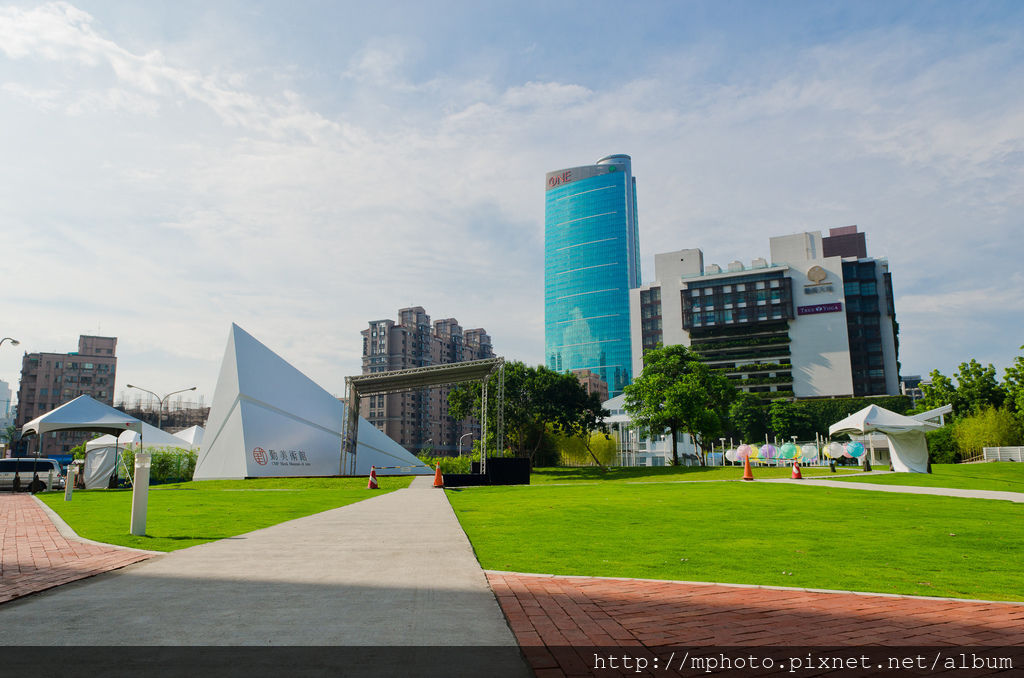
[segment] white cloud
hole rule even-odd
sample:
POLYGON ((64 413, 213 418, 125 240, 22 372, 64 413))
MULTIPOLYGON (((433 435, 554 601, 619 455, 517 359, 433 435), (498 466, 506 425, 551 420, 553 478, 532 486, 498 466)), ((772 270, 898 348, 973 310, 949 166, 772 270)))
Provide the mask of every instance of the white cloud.
MULTIPOLYGON (((1014 87, 1021 70, 1012 41, 998 40, 976 50, 944 51, 943 41, 897 32, 856 35, 842 42, 796 51, 786 63, 749 64, 741 75, 712 74, 716 49, 681 46, 626 81, 598 87, 551 76, 504 83, 417 68, 418 48, 398 38, 373 38, 337 67, 337 92, 306 92, 293 62, 257 76, 213 62, 197 67, 168 56, 173 50, 131 51, 108 36, 101 23, 70 5, 61 3, 0 11, 0 123, 23 131, 7 150, 15 168, 0 169, 0 213, 19 257, 10 262, 15 314, 28 350, 68 350, 78 331, 117 333, 126 367, 176 387, 181 365, 214 367, 190 377, 210 396, 229 322, 237 321, 331 390, 341 391, 344 375, 358 371, 359 333, 367 320, 393 316, 400 306, 420 303, 436 318, 455 316, 466 326, 485 326, 508 356, 540 362, 543 344, 543 179, 545 172, 625 151, 634 157, 646 278, 654 252, 701 246, 712 262, 767 255, 768 236, 856 223, 869 234, 869 252, 890 257, 904 330, 904 364, 922 372, 956 359, 923 321, 933 313, 992 319, 999 308, 1021 307, 990 282, 988 270, 1015 265, 1005 247, 986 250, 985 266, 965 266, 963 260, 992 240, 1011 242, 1023 207, 1024 96, 1014 87)), ((17 377, 15 363, 0 363, 0 376, 17 377)))

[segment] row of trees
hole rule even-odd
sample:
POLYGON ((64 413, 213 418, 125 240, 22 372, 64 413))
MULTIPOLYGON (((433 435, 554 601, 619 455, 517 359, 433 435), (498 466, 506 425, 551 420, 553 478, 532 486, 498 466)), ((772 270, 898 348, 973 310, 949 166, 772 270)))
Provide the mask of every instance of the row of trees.
POLYGON ((1004 371, 1003 382, 998 381, 996 368, 991 364, 983 366, 975 358, 961 364, 952 379, 935 370, 930 373, 930 383, 922 383, 923 397, 919 404, 921 411, 952 403, 954 417, 965 417, 977 414, 989 408, 1004 409, 1024 421, 1024 355, 1016 357, 1014 363, 1004 371))
POLYGON ((977 455, 987 446, 1013 446, 1024 445, 1024 355, 1018 355, 1010 367, 1005 369, 1002 381, 998 380, 997 371, 992 364, 983 365, 974 359, 962 363, 951 378, 934 369, 930 374, 930 383, 922 383, 923 397, 916 410, 923 411, 951 403, 953 411, 950 423, 941 429, 928 433, 929 447, 935 461, 949 462, 977 455))
MULTIPOLYGON (((722 436, 749 442, 766 438, 796 436, 803 441, 826 436, 830 425, 871 403, 898 413, 910 413, 911 401, 906 396, 801 400, 778 399, 768 402, 757 395, 739 392, 726 374, 708 367, 688 347, 676 345, 648 351, 644 357, 644 370, 625 390, 625 407, 637 426, 652 432, 668 431, 672 439, 673 463, 679 463, 675 452, 680 434, 688 433, 701 450, 710 450, 722 436)), ((561 450, 578 461, 588 459, 601 466, 614 458, 614 444, 608 444, 607 413, 596 394, 589 394, 573 375, 514 362, 506 364, 504 418, 509 448, 518 456, 529 457, 534 465, 555 463, 561 450)), ((929 436, 938 460, 986 445, 1020 445, 1024 428, 1024 356, 1018 356, 999 383, 993 365, 983 366, 974 360, 962 364, 952 380, 933 370, 930 385, 923 386, 924 396, 914 411, 925 411, 951 402, 954 424, 929 436)), ((449 414, 459 419, 469 416, 480 417, 480 392, 474 385, 454 388, 449 397, 449 414)), ((496 415, 497 403, 494 397, 489 402, 490 418, 496 415)))
MULTIPOLYGON (((740 393, 725 374, 709 367, 685 346, 675 345, 648 351, 644 357, 644 370, 625 390, 625 407, 636 426, 658 433, 668 431, 672 439, 673 463, 679 464, 676 448, 681 433, 689 434, 700 450, 711 450, 721 436, 752 442, 771 435, 814 439, 816 432, 826 436, 829 425, 873 402, 902 413, 909 408, 909 398, 842 399, 798 402, 781 399, 768 403, 753 394, 740 393)), ((504 420, 508 446, 516 456, 529 457, 533 465, 549 465, 566 458, 578 463, 588 460, 602 467, 614 459, 616 451, 603 418, 609 416, 596 394, 589 394, 573 375, 515 362, 506 363, 504 420)), ((474 384, 455 387, 449 395, 449 414, 459 420, 470 415, 480 419, 481 392, 474 384)), ((493 421, 497 411, 497 398, 489 398, 489 421, 493 421)), ((497 383, 490 384, 490 393, 496 393, 497 383)))
POLYGON ((679 431, 689 433, 701 450, 711 450, 719 438, 730 437, 736 441, 753 442, 767 438, 796 436, 802 440, 812 440, 817 436, 827 437, 829 425, 872 403, 902 414, 910 407, 910 399, 904 396, 807 400, 795 402, 789 399, 778 399, 767 402, 758 395, 740 392, 725 374, 706 365, 685 346, 668 346, 645 353, 643 373, 626 389, 626 407, 635 423, 650 431, 670 430, 672 439, 673 461, 678 464, 675 451, 679 431))

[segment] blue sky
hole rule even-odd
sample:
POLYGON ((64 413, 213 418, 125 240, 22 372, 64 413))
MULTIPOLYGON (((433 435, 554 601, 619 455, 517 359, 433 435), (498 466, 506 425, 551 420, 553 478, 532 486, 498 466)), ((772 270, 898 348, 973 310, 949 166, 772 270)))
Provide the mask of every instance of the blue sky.
POLYGON ((0 4, 0 225, 4 252, 1 336, 16 336, 23 346, 0 348, 0 378, 18 386, 21 351, 70 351, 81 332, 119 337, 118 400, 127 382, 164 392, 196 384, 209 402, 231 322, 236 322, 335 394, 360 367, 360 331, 370 319, 394 317, 398 308, 422 304, 434 318, 455 317, 466 327, 486 327, 502 355, 539 364, 543 355, 543 182, 546 171, 589 163, 611 153, 630 153, 637 181, 643 279, 652 279, 654 253, 700 246, 708 263, 767 256, 769 236, 855 224, 867 233, 869 254, 888 257, 893 275, 904 374, 950 371, 969 357, 1006 367, 1024 341, 1024 271, 1020 268, 1024 180, 1024 6, 1017 2, 377 3, 99 2, 0 4))

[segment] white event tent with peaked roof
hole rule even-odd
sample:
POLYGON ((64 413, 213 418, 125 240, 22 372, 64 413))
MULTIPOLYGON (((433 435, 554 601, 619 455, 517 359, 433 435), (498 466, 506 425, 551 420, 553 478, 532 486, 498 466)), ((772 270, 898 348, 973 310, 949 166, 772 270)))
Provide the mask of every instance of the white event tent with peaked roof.
MULTIPOLYGON (((47 433, 60 430, 77 430, 113 434, 106 437, 116 440, 113 436, 128 434, 137 437, 146 425, 141 421, 94 399, 87 395, 82 395, 25 424, 22 428, 23 435, 37 434, 41 437, 47 433)), ((93 459, 94 477, 90 486, 87 481, 87 487, 106 487, 116 465, 117 452, 115 443, 107 454, 102 454, 93 459)), ((144 440, 148 440, 148 436, 144 436, 144 440)))
MULTIPOLYGON (((341 442, 347 406, 238 326, 232 324, 194 475, 195 480, 279 476, 336 476, 341 474, 341 442)), ((386 467, 379 474, 428 474, 434 472, 397 443, 361 417, 359 423, 356 474, 368 474, 371 466, 386 467)))
POLYGON ((201 445, 205 429, 197 424, 191 427, 175 433, 172 435, 187 442, 189 449, 195 449, 201 445))
POLYGON ((117 457, 119 449, 135 448, 141 444, 145 449, 156 448, 165 450, 178 448, 188 450, 194 449, 194 445, 177 434, 171 434, 145 422, 141 422, 141 431, 127 430, 116 436, 108 434, 87 442, 85 447, 86 453, 83 469, 83 479, 86 489, 105 488, 116 468, 117 457))
POLYGON ((118 434, 127 430, 138 430, 143 422, 84 394, 24 424, 22 428, 22 435, 36 434, 40 436, 50 432, 61 430, 78 430, 118 434))
POLYGON ((875 432, 883 433, 889 441, 891 463, 896 472, 928 473, 928 452, 925 432, 939 427, 935 424, 922 421, 871 405, 830 426, 829 435, 849 433, 865 434, 875 432))

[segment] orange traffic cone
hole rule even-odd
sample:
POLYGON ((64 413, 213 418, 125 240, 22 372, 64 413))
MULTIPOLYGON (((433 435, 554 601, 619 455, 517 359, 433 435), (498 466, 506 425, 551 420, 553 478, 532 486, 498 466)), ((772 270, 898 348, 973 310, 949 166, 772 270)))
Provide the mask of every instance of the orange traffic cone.
POLYGON ((749 456, 744 457, 744 473, 742 479, 746 481, 753 481, 754 479, 751 469, 750 463, 749 456))
POLYGON ((794 460, 792 468, 792 472, 791 479, 802 479, 802 476, 800 470, 798 461, 794 460))
POLYGON ((374 466, 371 466, 370 476, 369 477, 367 489, 379 489, 377 479, 375 468, 374 466))
POLYGON ((439 463, 437 463, 435 473, 433 484, 433 487, 438 488, 443 488, 444 486, 442 473, 441 472, 439 463))

